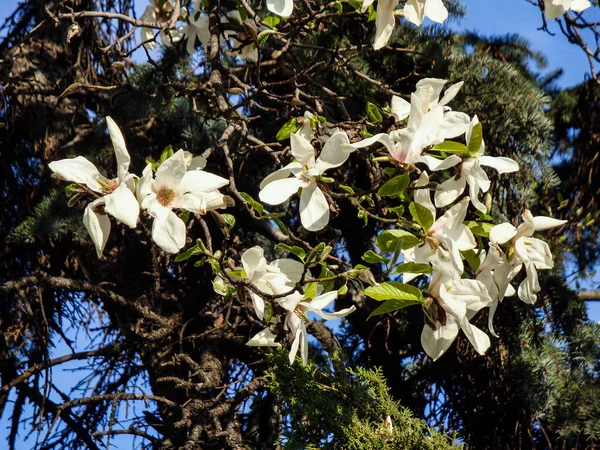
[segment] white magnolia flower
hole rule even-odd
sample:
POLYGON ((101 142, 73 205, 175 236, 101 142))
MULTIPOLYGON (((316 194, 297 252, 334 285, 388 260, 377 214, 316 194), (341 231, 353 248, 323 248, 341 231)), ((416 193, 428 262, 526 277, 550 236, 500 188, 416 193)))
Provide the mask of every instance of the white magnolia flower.
POLYGON ((426 17, 435 22, 442 23, 448 18, 448 12, 445 6, 443 5, 442 0, 408 0, 404 7, 404 15, 407 20, 418 26, 420 26, 423 21, 426 17))
POLYGON ((184 33, 187 40, 186 49, 190 55, 194 54, 195 50, 196 38, 200 41, 206 51, 209 46, 210 37, 209 24, 209 16, 201 14, 197 8, 195 12, 188 17, 188 24, 184 29, 184 33))
POLYGON ((282 344, 275 342, 276 335, 273 334, 270 329, 266 328, 258 333, 249 340, 246 344, 248 346, 264 346, 280 348, 282 344))
POLYGON ((591 3, 587 0, 545 0, 545 13, 548 20, 553 20, 567 12, 570 9, 576 12, 581 12, 591 6, 591 3))
POLYGON ((506 297, 514 296, 516 292, 510 282, 516 275, 520 271, 521 263, 509 262, 503 251, 496 245, 490 244, 488 253, 483 249, 479 255, 480 261, 480 265, 476 272, 476 279, 484 284, 492 300, 489 306, 488 325, 490 331, 493 336, 498 337, 493 326, 493 318, 498 305, 506 297))
POLYGON ((282 17, 288 17, 292 15, 293 9, 293 0, 266 0, 267 9, 273 13, 282 17))
MULTIPOLYGON (((283 294, 290 291, 301 279, 304 269, 304 265, 297 261, 289 259, 283 259, 275 260, 269 265, 264 257, 264 252, 261 247, 255 246, 245 251, 242 255, 241 259, 246 279, 262 292, 269 295, 274 295, 283 294)), ((264 320, 264 301, 261 296, 250 290, 247 290, 253 302, 256 314, 260 320, 264 320)))
MULTIPOLYGON (((251 41, 245 45, 241 44, 249 41, 249 36, 243 32, 228 31, 224 34, 231 40, 232 49, 228 53, 242 60, 246 60, 252 62, 257 62, 259 56, 258 49, 253 41, 251 41)), ((233 10, 228 12, 222 22, 232 22, 241 25, 243 21, 239 11, 233 10)), ((259 26, 257 29, 258 32, 263 31, 259 26)))
POLYGON ((74 158, 51 162, 48 166, 59 178, 84 185, 92 191, 103 195, 86 206, 83 221, 95 245, 98 258, 100 259, 110 233, 111 225, 107 213, 132 228, 136 227, 139 216, 139 206, 134 194, 134 175, 129 173, 130 157, 126 148, 125 142, 120 130, 112 118, 106 117, 107 125, 117 161, 117 178, 111 180, 104 177, 90 161, 81 156, 74 158))
POLYGON ((522 214, 523 222, 517 229, 510 222, 494 226, 490 232, 489 239, 492 244, 503 244, 510 241, 510 245, 514 251, 509 258, 509 262, 520 268, 522 263, 525 267, 527 274, 525 279, 518 288, 518 295, 525 303, 534 304, 537 299, 536 293, 541 290, 538 279, 537 269, 553 269, 552 254, 546 242, 532 237, 534 232, 549 229, 563 225, 568 221, 542 216, 532 216, 531 211, 527 210, 522 214))
POLYGON ((304 297, 304 295, 297 292, 288 296, 278 300, 278 302, 287 312, 284 324, 285 328, 290 330, 295 336, 289 355, 290 364, 293 364, 297 352, 299 348, 303 365, 306 365, 308 360, 308 338, 305 323, 308 319, 308 313, 313 312, 325 320, 332 320, 340 318, 352 313, 356 309, 354 306, 332 313, 322 312, 326 307, 337 298, 338 291, 332 291, 316 297, 312 300, 304 297))
MULTIPOLYGON (((469 250, 477 247, 477 243, 472 233, 467 226, 463 224, 466 214, 469 201, 469 197, 466 197, 446 211, 445 214, 436 220, 427 232, 425 242, 421 245, 402 252, 407 262, 414 262, 427 264, 433 256, 441 250, 447 251, 451 262, 454 268, 461 274, 464 270, 464 266, 460 252, 469 250)), ((431 211, 431 201, 427 193, 428 202, 419 198, 421 204, 431 211)), ((423 190, 417 190, 416 193, 423 190)))
POLYGON ((184 222, 171 210, 178 208, 184 209, 197 214, 203 214, 210 210, 227 207, 226 197, 216 190, 222 187, 228 185, 229 181, 219 176, 198 169, 197 164, 195 170, 188 170, 188 164, 184 150, 179 150, 159 166, 154 177, 151 165, 146 166, 137 186, 137 197, 143 209, 147 210, 154 219, 152 229, 152 236, 157 245, 168 253, 177 253, 185 244, 186 230, 184 222))
POLYGON ((492 301, 483 283, 477 280, 460 279, 460 274, 455 268, 446 253, 442 252, 437 254, 430 260, 434 269, 429 286, 429 298, 424 302, 423 307, 426 322, 421 335, 421 342, 424 349, 429 356, 435 360, 442 356, 456 338, 461 328, 478 353, 483 355, 490 345, 489 337, 481 330, 468 321, 483 308, 488 306, 492 301))
MULTIPOLYGON (((454 202, 464 191, 467 184, 469 185, 469 194, 473 205, 481 212, 486 212, 486 207, 478 198, 480 190, 485 193, 489 190, 491 183, 481 166, 487 166, 495 168, 499 174, 515 172, 519 170, 518 164, 510 158, 504 157, 498 157, 484 156, 485 148, 483 139, 481 145, 477 153, 473 156, 464 158, 460 164, 457 174, 439 185, 435 193, 435 205, 439 208, 447 206, 454 202)), ((474 116, 466 135, 466 142, 469 143, 471 138, 473 127, 479 123, 477 116, 474 116)))
MULTIPOLYGON (((150 5, 146 7, 145 11, 140 18, 141 21, 146 22, 163 23, 170 20, 170 16, 173 12, 175 7, 174 3, 170 0, 165 1, 162 5, 156 0, 149 0, 150 5)), ((161 30, 159 34, 163 43, 168 46, 181 40, 184 36, 184 27, 172 29, 166 31, 161 30)), ((156 49, 156 42, 154 39, 156 30, 151 28, 140 27, 140 35, 141 41, 144 42, 144 47, 150 50, 156 49)))
POLYGON ((376 23, 375 22, 376 29, 373 47, 375 50, 379 50, 387 44, 393 32, 395 25, 395 18, 394 11, 400 0, 378 0, 377 8, 376 23))
POLYGON ((470 118, 466 113, 451 111, 447 105, 457 94, 464 82, 459 82, 447 88, 442 98, 439 97, 447 80, 428 78, 419 81, 416 85, 417 89, 411 96, 411 104, 398 97, 392 97, 392 112, 402 120, 408 117, 408 123, 406 128, 393 131, 389 134, 381 133, 359 142, 351 145, 355 148, 365 147, 377 142, 383 144, 398 163, 408 165, 420 163, 424 163, 432 170, 442 170, 452 167, 460 162, 460 157, 452 155, 443 160, 422 154, 426 148, 465 133, 470 127, 470 118))
POLYGON ((302 225, 309 231, 317 231, 322 229, 328 224, 330 215, 328 201, 317 184, 318 177, 322 176, 326 170, 341 166, 348 158, 350 153, 354 150, 349 144, 348 136, 343 132, 337 132, 332 135, 324 145, 319 157, 315 161, 315 151, 309 141, 299 134, 294 134, 290 136, 292 154, 297 160, 280 169, 266 177, 260 185, 259 199, 269 205, 277 205, 284 202, 301 188, 300 201, 300 216, 302 225), (288 178, 291 173, 294 177, 288 178))

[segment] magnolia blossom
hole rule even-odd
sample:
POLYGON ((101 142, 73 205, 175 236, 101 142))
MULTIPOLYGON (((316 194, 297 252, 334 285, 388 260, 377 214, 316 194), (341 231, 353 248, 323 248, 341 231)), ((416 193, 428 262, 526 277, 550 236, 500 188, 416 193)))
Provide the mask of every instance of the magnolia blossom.
POLYGON ((544 4, 545 6, 545 13, 548 20, 553 20, 567 12, 570 9, 576 12, 581 12, 591 6, 591 3, 587 0, 545 0, 544 4))
POLYGON ((441 160, 428 155, 423 155, 423 151, 428 147, 465 133, 469 129, 470 123, 469 116, 464 113, 452 111, 446 106, 457 94, 463 83, 457 83, 446 89, 442 98, 439 97, 447 80, 429 78, 418 81, 416 91, 412 94, 410 103, 399 97, 392 97, 392 112, 402 120, 408 117, 407 127, 387 134, 381 133, 351 145, 355 148, 365 147, 378 142, 385 146, 394 160, 403 165, 413 165, 419 163, 425 163, 432 170, 444 170, 459 163, 461 158, 456 155, 452 155, 445 159, 441 160))
POLYGON ((264 346, 280 348, 281 344, 274 342, 277 336, 273 334, 271 330, 267 328, 265 328, 251 338, 246 344, 248 346, 264 346))
POLYGON ((98 258, 102 258, 102 253, 110 233, 111 224, 107 214, 132 228, 136 227, 139 215, 139 206, 133 193, 135 185, 134 181, 135 175, 129 174, 130 157, 122 133, 111 117, 106 117, 107 125, 117 161, 117 178, 111 180, 104 177, 92 163, 82 156, 52 162, 48 165, 58 178, 84 185, 92 191, 103 196, 87 205, 84 213, 83 222, 95 245, 98 258))
POLYGON ((312 300, 304 297, 304 295, 296 292, 277 301, 287 312, 284 324, 285 328, 291 331, 295 337, 288 357, 291 365, 294 361, 299 348, 302 362, 306 366, 308 359, 308 338, 305 323, 308 319, 308 313, 313 312, 325 320, 331 320, 343 317, 355 311, 355 306, 332 313, 322 312, 326 307, 337 298, 338 291, 332 291, 316 297, 312 300))
POLYGON ((442 356, 456 338, 461 328, 469 340, 479 354, 483 354, 490 346, 489 337, 481 330, 468 321, 483 308, 488 306, 492 301, 483 283, 477 280, 460 279, 460 274, 451 262, 447 253, 441 252, 431 258, 431 263, 434 269, 429 285, 429 293, 430 297, 425 300, 423 307, 426 322, 421 335, 421 343, 426 353, 435 360, 442 356))
POLYGON ((198 39, 204 47, 205 50, 208 49, 210 40, 209 21, 209 17, 200 13, 200 12, 197 6, 195 12, 188 17, 188 24, 184 29, 184 33, 187 40, 186 47, 187 52, 191 55, 194 54, 196 41, 198 39))
MULTIPOLYGON (((389 40, 393 32, 395 25, 395 18, 394 11, 400 0, 378 0, 376 20, 375 24, 376 28, 375 37, 373 45, 374 50, 378 50, 385 46, 389 40)), ((364 9, 364 2, 363 7, 364 9)))
POLYGON ((346 161, 353 149, 349 144, 348 136, 343 132, 336 132, 325 143, 319 157, 315 161, 315 151, 309 141, 299 134, 290 135, 291 151, 296 160, 266 177, 260 185, 259 199, 269 205, 277 205, 286 201, 301 188, 300 201, 300 216, 302 225, 309 231, 317 231, 322 229, 328 224, 330 215, 328 202, 317 182, 326 170, 340 166, 346 161), (294 177, 288 178, 291 173, 294 177))
MULTIPOLYGON (((463 224, 466 214, 469 201, 469 197, 466 197, 448 210, 441 217, 437 219, 429 229, 424 243, 420 246, 412 248, 403 252, 404 257, 408 262, 428 263, 430 259, 441 250, 447 251, 453 267, 461 274, 464 270, 464 266, 460 252, 469 250, 477 247, 477 243, 472 233, 467 226, 463 224)), ((428 193, 426 199, 421 204, 431 211, 432 206, 428 193)))
POLYGON ((177 253, 185 244, 186 230, 184 222, 172 210, 177 208, 184 209, 197 214, 203 214, 208 211, 228 206, 226 198, 216 190, 227 185, 229 181, 216 175, 203 171, 204 164, 195 164, 194 170, 188 170, 188 162, 184 150, 179 150, 159 166, 154 177, 151 165, 147 165, 137 187, 137 196, 141 205, 154 219, 152 229, 152 236, 157 245, 168 253, 177 253))
MULTIPOLYGON (((499 174, 515 172, 519 170, 518 164, 510 158, 504 157, 497 157, 483 156, 486 148, 483 139, 480 147, 475 155, 464 158, 460 163, 456 176, 450 178, 439 185, 435 193, 435 205, 439 208, 444 207, 454 202, 464 191, 467 184, 469 185, 469 194, 473 205, 481 212, 486 212, 486 207, 478 198, 480 190, 485 193, 489 190, 491 184, 486 174, 480 166, 487 166, 495 168, 499 174)), ((469 143, 472 135, 473 127, 479 123, 477 116, 474 116, 468 129, 466 135, 466 142, 469 143)))
POLYGON ((498 245, 490 244, 488 252, 482 249, 479 256, 480 260, 480 264, 476 272, 476 279, 484 284, 492 300, 489 306, 488 325, 490 331, 493 336, 498 337, 493 326, 493 318, 498 305, 505 297, 515 296, 516 292, 510 282, 520 270, 522 264, 509 261, 498 245))
MULTIPOLYGON (((269 265, 264 257, 264 252, 261 247, 255 246, 244 252, 241 259, 246 279, 264 294, 273 295, 283 294, 293 289, 296 284, 300 281, 304 270, 304 265, 297 261, 289 259, 283 259, 275 260, 269 265)), ((261 320, 265 318, 264 309, 264 301, 261 296, 251 290, 248 291, 254 306, 257 317, 261 320)))
MULTIPOLYGON (((549 269, 553 268, 552 254, 546 242, 532 237, 534 232, 549 229, 563 225, 568 221, 542 216, 533 216, 528 209, 522 214, 523 222, 517 229, 510 222, 494 226, 490 232, 489 239, 492 244, 503 244, 509 242, 512 252, 509 262, 520 269, 521 264, 525 265, 527 276, 518 287, 518 295, 525 303, 534 304, 537 299, 536 293, 541 290, 538 279, 537 269, 549 269)), ((516 273, 513 268, 509 273, 516 273)))
POLYGON ((404 15, 407 20, 418 26, 421 24, 426 17, 435 22, 442 23, 448 18, 448 12, 445 6, 443 5, 442 0, 408 0, 404 7, 404 15))
MULTIPOLYGON (((146 7, 145 11, 139 19, 144 22, 155 22, 160 24, 169 21, 171 15, 174 11, 175 6, 173 2, 169 0, 162 2, 155 0, 149 0, 150 5, 146 7)), ((160 30, 160 36, 162 41, 166 46, 179 41, 183 38, 184 32, 183 28, 168 30, 167 32, 160 30)), ((146 48, 152 50, 156 49, 155 34, 155 30, 151 28, 140 27, 140 38, 146 48)))
POLYGON ((266 0, 267 9, 275 14, 284 17, 288 17, 292 15, 293 9, 293 0, 266 0))

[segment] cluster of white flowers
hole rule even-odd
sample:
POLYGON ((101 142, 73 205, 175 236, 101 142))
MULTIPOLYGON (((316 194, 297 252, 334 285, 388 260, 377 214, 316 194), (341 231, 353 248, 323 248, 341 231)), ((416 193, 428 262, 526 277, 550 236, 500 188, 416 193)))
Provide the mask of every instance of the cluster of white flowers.
MULTIPOLYGON (((534 237, 534 233, 563 225, 567 221, 523 213, 523 223, 517 227, 509 223, 494 225, 479 194, 490 191, 491 183, 482 167, 491 167, 501 174, 519 171, 519 165, 511 158, 486 156, 482 125, 477 118, 451 109, 448 105, 460 91, 462 82, 446 87, 446 80, 429 78, 418 82, 409 102, 395 95, 391 100, 390 112, 397 120, 392 130, 352 143, 347 133, 337 128, 319 127, 324 119, 307 111, 302 118, 294 119, 294 132, 289 135, 293 161, 267 176, 260 185, 259 199, 270 205, 280 205, 299 192, 299 215, 302 226, 309 231, 319 231, 328 226, 336 172, 353 153, 381 144, 383 148, 373 150, 387 154, 374 159, 391 163, 390 172, 404 179, 402 187, 391 195, 408 202, 413 221, 402 218, 397 223, 412 223, 409 227, 383 231, 376 241, 382 254, 371 253, 365 262, 389 264, 385 273, 402 273, 403 282, 377 282, 363 265, 332 279, 358 279, 372 284, 363 292, 374 299, 393 302, 377 309, 373 314, 380 314, 413 304, 422 304, 425 322, 421 338, 424 350, 435 360, 444 354, 461 329, 479 354, 483 354, 491 344, 488 335, 469 321, 480 311, 488 307, 488 328, 494 337, 493 316, 503 298, 517 294, 526 303, 535 304, 540 287, 537 270, 553 268, 552 253, 544 241, 534 237), (419 286, 409 285, 421 275, 430 277, 425 300, 419 286), (524 266, 526 275, 516 290, 510 284, 524 266), (465 221, 472 203, 476 220, 465 221), (386 258, 385 253, 394 253, 394 258, 386 258)), ((147 164, 140 178, 129 172, 130 157, 120 130, 111 118, 106 117, 107 124, 117 160, 117 178, 108 179, 88 160, 81 156, 49 163, 56 177, 78 184, 80 190, 95 197, 86 207, 83 220, 100 258, 112 227, 109 215, 132 228, 137 226, 141 209, 153 218, 152 237, 155 243, 167 253, 177 253, 185 246, 187 226, 174 210, 184 210, 197 214, 229 206, 232 200, 218 191, 229 183, 226 179, 204 171, 206 159, 183 151, 169 152, 156 163, 147 164)), ((354 311, 354 307, 331 313, 323 311, 338 295, 332 284, 311 276, 309 268, 319 264, 330 272, 325 260, 332 247, 317 257, 299 257, 303 262, 290 259, 280 259, 267 263, 261 247, 253 247, 241 255, 242 268, 224 269, 222 258, 203 252, 216 264, 211 264, 215 273, 214 290, 222 295, 248 294, 257 316, 266 326, 247 343, 251 346, 280 346, 271 327, 279 322, 295 336, 289 355, 292 364, 299 349, 302 361, 306 364, 308 347, 306 323, 311 312, 326 320, 343 317, 354 311), (286 316, 278 321, 278 312, 286 316)))
POLYGON ((590 1, 586 0, 545 0, 544 4, 546 17, 550 20, 556 19, 564 14, 569 10, 572 10, 576 12, 581 12, 591 6, 590 1))
POLYGON ((379 143, 384 145, 396 165, 410 172, 420 165, 440 174, 454 170, 445 181, 435 184, 433 202, 430 191, 430 175, 424 169, 413 185, 414 210, 420 210, 423 237, 418 244, 400 251, 405 263, 428 265, 431 272, 405 273, 403 282, 408 283, 422 273, 430 273, 429 296, 423 303, 426 323, 422 335, 422 346, 432 358, 437 359, 447 350, 461 328, 479 353, 485 352, 490 344, 489 336, 468 321, 481 309, 489 307, 489 331, 495 336, 492 319, 498 303, 515 292, 510 283, 524 264, 527 276, 519 286, 518 295, 524 302, 533 304, 540 290, 537 269, 552 269, 552 256, 546 243, 531 236, 534 232, 563 225, 566 221, 543 217, 533 217, 527 209, 523 215, 524 223, 517 228, 507 223, 495 226, 488 222, 489 249, 478 248, 477 240, 465 221, 470 202, 481 213, 487 213, 487 208, 479 199, 479 193, 489 191, 491 183, 481 166, 493 167, 500 174, 518 171, 518 164, 510 158, 486 156, 481 124, 477 118, 450 109, 448 104, 459 92, 462 82, 447 88, 442 96, 446 80, 425 78, 417 84, 410 103, 395 95, 391 102, 391 111, 405 127, 370 137, 351 145, 345 132, 337 131, 328 137, 318 158, 309 139, 315 136, 303 127, 290 136, 292 154, 296 160, 265 178, 261 184, 260 199, 271 205, 281 204, 300 189, 300 216, 302 225, 309 231, 318 231, 329 223, 329 204, 319 185, 325 170, 341 166, 353 151, 379 143), (468 251, 475 252, 480 266, 471 268, 474 279, 463 279, 466 273, 464 260, 468 251), (446 139, 465 137, 466 145, 446 139), (438 209, 450 206, 446 211, 438 217, 438 209), (461 197, 468 184, 469 196, 461 197))
POLYGON ((78 184, 98 198, 88 204, 85 210, 83 221, 95 245, 98 257, 101 258, 111 230, 109 215, 132 228, 137 226, 141 207, 154 219, 152 227, 152 238, 166 253, 177 253, 185 245, 186 233, 185 222, 172 211, 176 209, 182 209, 197 214, 204 214, 208 211, 227 207, 232 202, 217 190, 229 184, 228 180, 202 170, 206 164, 206 160, 199 156, 194 157, 188 152, 179 150, 159 165, 155 174, 151 163, 144 170, 141 178, 129 172, 130 158, 122 133, 112 118, 106 117, 107 125, 117 160, 117 178, 111 180, 104 177, 92 163, 82 156, 51 162, 48 166, 58 178, 78 184))
MULTIPOLYGON (((255 246, 244 252, 241 257, 242 269, 239 275, 265 296, 275 296, 275 304, 271 304, 270 311, 274 307, 279 307, 285 311, 284 328, 293 333, 294 339, 289 354, 290 365, 294 361, 299 348, 302 362, 305 366, 308 360, 308 336, 305 324, 308 320, 311 312, 326 320, 338 319, 351 313, 355 310, 355 306, 331 313, 322 311, 338 297, 338 291, 332 291, 319 295, 315 295, 311 298, 301 291, 296 289, 298 284, 303 280, 305 272, 305 266, 300 262, 290 259, 279 259, 267 264, 262 247, 255 246)), ((248 341, 247 346, 261 346, 282 347, 275 341, 277 337, 267 326, 248 341)), ((246 287, 246 292, 250 295, 258 319, 268 322, 274 315, 265 316, 265 303, 263 297, 251 289, 246 287)), ((226 295, 228 284, 221 276, 217 276, 213 284, 216 292, 222 295, 226 295)))

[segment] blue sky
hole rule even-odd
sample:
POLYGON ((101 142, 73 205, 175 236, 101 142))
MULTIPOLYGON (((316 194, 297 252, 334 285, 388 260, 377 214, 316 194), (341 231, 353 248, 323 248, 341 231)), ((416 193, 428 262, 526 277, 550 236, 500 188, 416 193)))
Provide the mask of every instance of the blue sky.
MULTIPOLYGON (((468 9, 467 17, 457 24, 450 25, 456 30, 473 30, 485 35, 500 35, 510 33, 517 33, 529 40, 533 48, 543 53, 548 59, 548 72, 561 67, 564 71, 564 75, 558 80, 557 84, 562 87, 569 87, 577 84, 584 80, 589 70, 587 59, 580 49, 568 43, 560 33, 558 26, 554 23, 549 23, 550 31, 557 34, 553 36, 537 29, 542 25, 539 10, 524 0, 462 0, 468 9)), ((56 369, 54 373, 54 381, 58 382, 68 390, 68 385, 73 382, 74 378, 80 378, 71 372, 67 372, 56 369)), ((0 0, 0 20, 12 13, 18 3, 16 0, 0 0)), ((591 304, 589 310, 591 320, 600 321, 600 302, 591 304)), ((6 427, 9 423, 6 416, 0 422, 0 448, 4 443, 4 436, 6 432, 6 427)), ((591 19, 600 21, 600 8, 595 8, 586 12, 591 19)), ((131 448, 131 441, 124 439, 118 439, 116 448, 131 448)), ((20 442, 16 449, 20 450, 28 450, 33 446, 33 440, 25 442, 20 442)), ((581 286, 585 288, 597 287, 591 281, 581 286)), ((138 11, 143 9, 143 2, 139 2, 138 11)), ((80 345, 85 344, 80 341, 80 345)))

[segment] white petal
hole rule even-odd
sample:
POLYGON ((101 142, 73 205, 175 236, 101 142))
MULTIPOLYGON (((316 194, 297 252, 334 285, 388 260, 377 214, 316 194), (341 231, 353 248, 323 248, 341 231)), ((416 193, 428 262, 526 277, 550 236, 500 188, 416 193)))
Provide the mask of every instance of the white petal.
POLYGON ((291 173, 295 174, 299 173, 302 169, 302 165, 298 162, 293 162, 279 169, 265 177, 259 186, 261 190, 268 184, 276 180, 284 179, 288 177, 291 173))
POLYGON ((93 210, 97 207, 100 207, 103 203, 105 199, 101 198, 89 204, 86 207, 83 218, 83 222, 95 245, 98 259, 102 257, 102 253, 108 239, 110 232, 111 226, 109 217, 105 214, 98 214, 93 210))
POLYGON ((467 114, 460 112, 450 111, 444 114, 442 125, 438 129, 438 137, 445 139, 450 139, 464 134, 469 128, 471 120, 467 114))
POLYGON ((131 190, 123 182, 110 194, 104 197, 106 204, 105 211, 114 217, 119 221, 134 229, 137 225, 139 214, 139 204, 131 190))
POLYGON ((264 311, 264 300, 257 294, 251 291, 248 291, 249 294, 252 300, 256 315, 259 320, 264 320, 265 316, 264 311))
POLYGON ((508 223, 504 223, 495 226, 490 230, 489 239, 491 243, 496 244, 503 244, 507 242, 513 238, 517 234, 517 230, 512 224, 508 223))
POLYGON ((153 221, 152 232, 152 237, 155 243, 165 252, 173 254, 179 252, 180 249, 184 247, 186 235, 186 228, 184 223, 176 214, 169 210, 164 217, 158 217, 153 221))
POLYGON ((533 219, 534 227, 535 231, 547 230, 553 228, 564 225, 568 220, 561 220, 548 217, 544 216, 534 216, 533 219))
POLYGON ((534 264, 526 264, 527 277, 523 280, 519 286, 518 291, 519 298, 526 303, 530 304, 534 304, 537 299, 536 293, 541 290, 538 279, 537 271, 533 265, 534 264))
POLYGON ((523 240, 527 249, 528 257, 534 264, 537 269, 552 269, 554 266, 550 249, 547 243, 539 239, 523 237, 523 240))
POLYGON ((123 181, 128 173, 131 158, 127 150, 123 136, 119 128, 110 116, 106 117, 107 126, 114 150, 117 161, 117 172, 119 181, 123 181))
POLYGON ((491 167, 497 170, 499 174, 510 173, 519 171, 519 165, 515 161, 510 158, 505 157, 501 157, 481 156, 479 159, 481 165, 491 167))
POLYGON ((394 8, 398 5, 398 0, 378 0, 376 20, 376 31, 373 49, 378 50, 387 44, 393 32, 395 24, 394 8))
POLYGON ((431 171, 438 171, 447 169, 456 165, 461 162, 461 158, 456 155, 452 155, 442 160, 432 157, 428 155, 424 155, 423 159, 431 171))
POLYGON ((460 320, 461 328, 477 352, 481 355, 485 353, 490 346, 490 340, 486 333, 477 327, 469 323, 466 317, 460 320))
POLYGON ((253 283, 260 279, 265 274, 267 265, 266 259, 264 257, 264 250, 258 245, 247 250, 242 254, 241 259, 242 265, 249 281, 253 283))
POLYGON ((153 193, 152 189, 153 179, 153 173, 152 168, 149 163, 144 169, 142 173, 142 177, 138 181, 136 189, 136 196, 140 205, 147 196, 153 193))
POLYGON ((393 95, 391 102, 391 107, 392 113, 396 115, 400 121, 404 120, 405 118, 409 116, 411 106, 409 102, 398 96, 393 95))
POLYGON ((544 1, 546 18, 549 20, 555 19, 565 13, 567 9, 561 5, 555 4, 550 0, 544 1))
POLYGON ((164 187, 174 189, 178 187, 187 171, 187 167, 183 150, 179 150, 173 155, 162 163, 157 170, 155 176, 155 182, 157 190, 164 187))
POLYGON ((314 149, 310 142, 302 136, 298 134, 291 134, 290 137, 291 148, 291 152, 296 159, 305 167, 311 168, 315 166, 315 160, 314 149))
POLYGON ((346 316, 350 314, 356 310, 355 306, 351 306, 351 307, 340 310, 332 313, 320 312, 317 314, 320 316, 324 319, 327 320, 335 320, 346 316))
POLYGON ((404 7, 404 15, 407 20, 415 25, 420 26, 425 16, 425 12, 423 2, 423 0, 408 0, 404 7))
POLYGON ((458 335, 459 327, 454 318, 448 315, 446 325, 442 326, 438 324, 438 330, 433 330, 427 325, 424 326, 421 336, 421 341, 423 348, 428 355, 435 361, 444 354, 454 341, 458 335))
POLYGON ((445 181, 437 187, 434 196, 436 208, 442 208, 451 204, 463 193, 466 186, 466 180, 464 176, 461 176, 457 179, 456 177, 452 177, 445 181))
POLYGON ((199 170, 191 170, 184 173, 180 186, 182 192, 211 192, 229 184, 229 180, 211 173, 199 170))
MULTIPOLYGON (((448 87, 444 93, 444 95, 440 101, 439 100, 439 105, 444 106, 454 99, 465 82, 461 81, 448 87)), ((426 12, 426 14, 430 19, 441 23, 446 19, 448 14, 446 9, 441 2, 441 0, 427 0, 426 9, 431 5, 438 3, 445 12, 445 18, 441 21, 433 19, 433 17, 426 12)), ((443 12, 440 17, 444 15, 443 12)), ((436 6, 432 7, 436 9, 436 6)), ((471 122, 470 118, 468 122, 471 122)), ((456 113, 459 114, 464 114, 462 113, 456 113)))
POLYGON ((277 205, 284 202, 297 192, 300 187, 306 186, 307 183, 297 178, 293 177, 284 179, 276 180, 264 186, 264 187, 259 193, 259 199, 263 202, 272 205, 277 205))
POLYGON ((304 270, 304 265, 300 262, 295 260, 289 259, 278 259, 271 262, 269 265, 278 269, 294 284, 300 281, 304 270))
POLYGON ((442 23, 446 20, 448 16, 448 12, 441 0, 427 0, 425 6, 425 16, 433 21, 438 23, 442 23))
POLYGON ((266 328, 258 333, 249 340, 246 344, 248 346, 262 346, 277 347, 278 349, 282 345, 276 342, 275 341, 276 335, 273 334, 270 329, 266 328))
POLYGON ((101 175, 95 165, 82 156, 77 156, 79 157, 50 162, 48 167, 60 178, 66 181, 77 183, 85 185, 94 192, 102 192, 102 186, 97 182, 98 178, 104 181, 107 179, 101 175))
POLYGON ((488 327, 490 332, 493 336, 497 338, 499 337, 495 331, 493 324, 493 319, 499 303, 497 299, 489 305, 488 318, 488 327))
POLYGON ((587 0, 572 0, 570 7, 570 9, 576 12, 580 12, 590 7, 591 3, 587 0))
POLYGON ((300 197, 300 216, 303 227, 310 231, 318 231, 322 229, 328 224, 330 215, 329 209, 329 205, 324 195, 316 183, 310 183, 309 185, 303 188, 300 197))
POLYGON ((338 167, 343 164, 354 150, 349 144, 349 140, 347 134, 342 131, 333 134, 326 142, 317 160, 315 166, 319 174, 323 174, 327 169, 338 167))
POLYGON ((321 310, 325 308, 338 297, 338 292, 334 290, 321 295, 316 297, 307 304, 307 309, 308 309, 319 314, 321 310))
MULTIPOLYGON (((422 189, 415 189, 414 194, 414 201, 427 208, 431 213, 434 220, 436 216, 436 209, 431 200, 430 188, 424 188, 422 189)), ((429 178, 427 172, 423 171, 420 177, 414 187, 420 187, 429 185, 429 178)))
MULTIPOLYGON (((297 291, 285 297, 277 299, 277 303, 283 308, 289 312, 291 317, 285 318, 289 321, 290 318, 297 317, 294 312, 299 303, 304 299, 304 295, 297 292, 297 291)), ((292 328, 293 330, 296 328, 292 328)))
POLYGON ((288 17, 292 14, 293 10, 293 0, 267 0, 266 5, 267 3, 267 9, 277 15, 284 17, 288 17))

